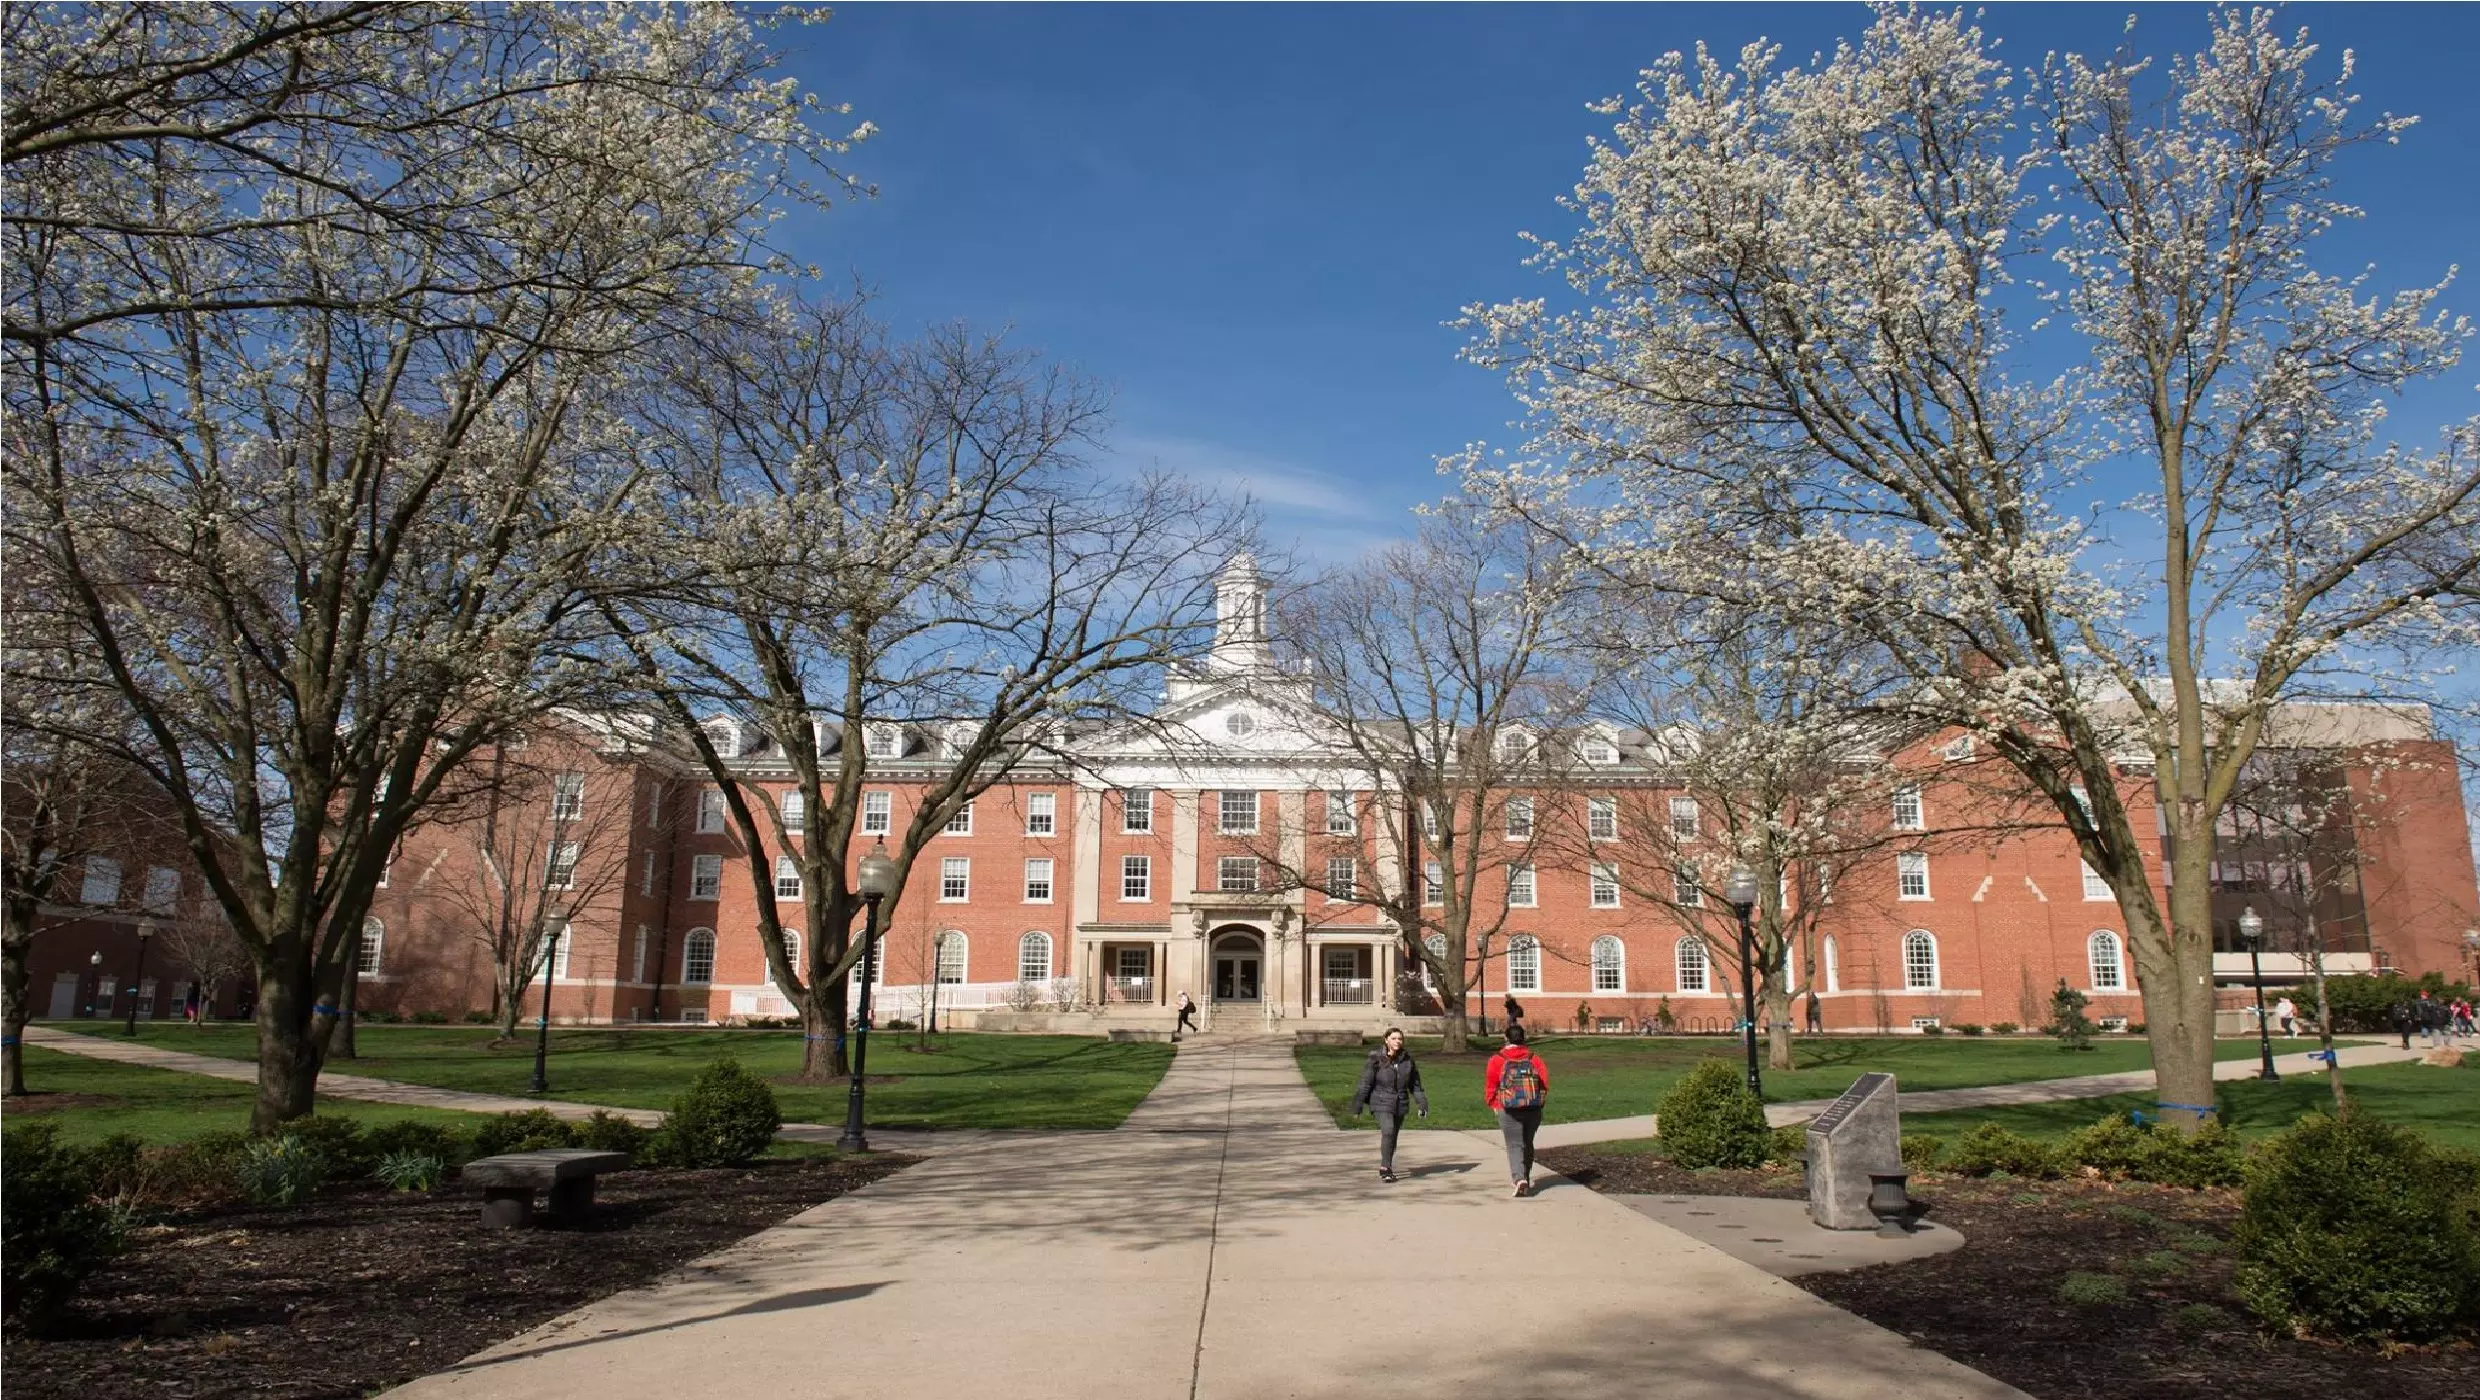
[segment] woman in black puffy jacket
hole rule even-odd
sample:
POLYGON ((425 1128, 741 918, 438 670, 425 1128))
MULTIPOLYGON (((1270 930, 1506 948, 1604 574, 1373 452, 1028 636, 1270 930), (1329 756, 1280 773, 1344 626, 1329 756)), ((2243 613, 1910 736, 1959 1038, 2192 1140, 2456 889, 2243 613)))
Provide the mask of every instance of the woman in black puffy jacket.
POLYGON ((1406 1048, 1403 1031, 1391 1028, 1383 1034, 1381 1047, 1370 1054, 1355 1091, 1350 1109, 1355 1115, 1366 1110, 1375 1113, 1380 1134, 1381 1162, 1380 1181, 1394 1182, 1393 1160, 1399 1132, 1408 1109, 1415 1108, 1425 1120, 1429 1108, 1417 1065, 1406 1048))

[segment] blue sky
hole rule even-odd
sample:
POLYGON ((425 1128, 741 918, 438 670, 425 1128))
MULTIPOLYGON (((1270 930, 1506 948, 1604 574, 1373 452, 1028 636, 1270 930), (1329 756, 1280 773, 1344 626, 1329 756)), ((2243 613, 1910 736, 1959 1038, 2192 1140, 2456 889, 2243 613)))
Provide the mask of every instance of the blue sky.
MULTIPOLYGON (((966 6, 861 4, 791 35, 794 74, 882 129, 850 162, 881 194, 803 223, 790 246, 837 281, 858 276, 900 326, 953 317, 996 328, 1103 381, 1115 391, 1113 452, 1250 487, 1268 506, 1270 540, 1313 560, 1339 560, 1406 527, 1409 507, 1443 491, 1433 459, 1478 438, 1511 444, 1511 402, 1496 378, 1456 361, 1458 306, 1550 290, 1522 261, 1519 231, 1567 232, 1554 199, 1574 184, 1589 135, 1607 128, 1584 104, 1631 90, 1636 70, 1701 40, 1726 53, 1763 34, 1798 58, 1868 24, 1861 6, 966 6)), ((2480 5, 2299 5, 2284 12, 2332 50, 2355 48, 2366 105, 2423 117, 2399 148, 2367 148, 2345 167, 2345 192, 2370 208, 2370 219, 2329 239, 2328 271, 2376 262, 2381 284, 2427 282, 2456 262, 2480 276, 2480 97, 2470 64, 2480 48, 2480 5)), ((2114 47, 2126 7, 1995 5, 1982 21, 2019 65, 2049 49, 2114 47)), ((2434 425, 2471 412, 2477 362, 2400 411, 2397 432, 2424 443, 2434 425)), ((2195 44, 2204 8, 2140 6, 2137 44, 2156 55, 2195 44)), ((2456 309, 2480 313, 2480 288, 2466 280, 2450 296, 2456 309)))

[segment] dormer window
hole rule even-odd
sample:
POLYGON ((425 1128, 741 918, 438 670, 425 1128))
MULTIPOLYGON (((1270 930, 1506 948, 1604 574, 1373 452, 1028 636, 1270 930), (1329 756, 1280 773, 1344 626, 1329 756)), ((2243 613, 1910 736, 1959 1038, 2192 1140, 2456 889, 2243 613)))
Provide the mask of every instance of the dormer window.
POLYGON ((874 759, 891 759, 899 757, 901 752, 900 735, 894 726, 882 724, 869 724, 864 727, 865 756, 874 759))
POLYGON ((1600 766, 1618 763, 1619 755, 1616 746, 1606 739, 1597 735, 1588 735, 1580 741, 1578 748, 1579 755, 1586 764, 1600 766))

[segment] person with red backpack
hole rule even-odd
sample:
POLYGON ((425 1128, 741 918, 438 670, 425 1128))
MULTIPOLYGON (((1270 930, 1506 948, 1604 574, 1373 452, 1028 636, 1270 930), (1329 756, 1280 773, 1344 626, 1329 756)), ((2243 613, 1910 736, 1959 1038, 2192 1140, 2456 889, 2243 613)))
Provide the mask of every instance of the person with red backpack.
POLYGON ((1496 1116, 1505 1143, 1515 1197, 1530 1196, 1535 1139, 1541 1123, 1548 1090, 1546 1067, 1527 1047, 1525 1030, 1520 1023, 1507 1027, 1504 1047, 1489 1060, 1485 1073, 1485 1102, 1496 1116))

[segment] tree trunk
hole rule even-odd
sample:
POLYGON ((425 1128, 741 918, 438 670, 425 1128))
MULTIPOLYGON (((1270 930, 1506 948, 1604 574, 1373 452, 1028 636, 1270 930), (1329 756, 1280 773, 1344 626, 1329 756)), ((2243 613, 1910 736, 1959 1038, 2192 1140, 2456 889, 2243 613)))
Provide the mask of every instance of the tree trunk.
POLYGON ((2203 857, 2211 852, 2209 837, 2181 840, 2174 854, 2168 930, 2129 916, 2130 932, 2138 951, 2147 1036, 2164 1120, 2195 1132, 2210 1118, 2198 1110, 2215 1103, 2211 925, 2207 873, 2203 857))
POLYGON ((849 979, 840 977, 820 979, 814 977, 799 1001, 804 1041, 800 1082, 821 1084, 849 1076, 850 1066, 843 1033, 848 1016, 849 979))
POLYGON ((315 1010, 316 992, 307 968, 261 967, 256 1015, 259 1048, 257 1090, 251 1118, 252 1132, 271 1134, 287 1121, 308 1115, 314 1110, 316 1084, 323 1056, 315 1010))
POLYGON ((356 931, 346 951, 339 1005, 340 1011, 337 1025, 331 1036, 334 1058, 358 1059, 356 1034, 359 970, 362 934, 356 931))
POLYGON ((1767 1020, 1768 1068, 1787 1071, 1795 1068, 1790 1010, 1791 996, 1779 977, 1769 978, 1762 994, 1767 1020))
POLYGON ((1443 998, 1442 1054, 1465 1054, 1469 1047, 1470 1033, 1467 1021, 1464 996, 1461 992, 1448 995, 1443 998))
POLYGON ((11 936, 0 949, 0 1027, 0 1073, 5 1079, 4 1097, 18 1097, 27 1094, 23 1070, 22 1041, 30 1012, 28 960, 32 939, 11 936))
POLYGON ((2324 1055, 2331 1094, 2338 1110, 2347 1106, 2347 1095, 2334 1043, 2323 953, 2322 935, 2311 907, 2307 915, 2307 943, 2316 1002, 2316 1012, 2321 1048, 2324 1055))

